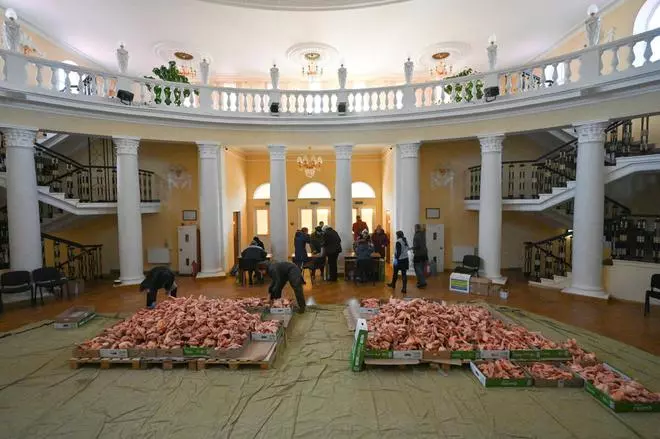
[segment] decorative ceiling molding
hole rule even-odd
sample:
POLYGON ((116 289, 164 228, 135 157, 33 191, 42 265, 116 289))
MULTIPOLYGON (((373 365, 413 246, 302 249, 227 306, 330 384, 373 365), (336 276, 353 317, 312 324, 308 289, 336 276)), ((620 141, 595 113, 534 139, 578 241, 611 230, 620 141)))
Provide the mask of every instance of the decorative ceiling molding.
POLYGON ((285 11, 324 11, 354 9, 381 6, 390 4, 406 2, 411 0, 279 0, 275 1, 271 0, 202 0, 210 3, 238 7, 256 9, 263 9, 285 11))
POLYGON ((455 65, 456 63, 460 64, 472 51, 470 44, 456 41, 451 41, 447 42, 440 42, 426 47, 419 56, 417 60, 418 65, 427 69, 435 66, 435 62, 432 58, 433 54, 441 52, 447 52, 451 55, 445 60, 449 64, 455 65))
POLYGON ((317 61, 318 66, 327 66, 339 63, 339 53, 336 48, 324 43, 312 42, 304 42, 292 46, 287 49, 286 54, 286 58, 298 65, 305 65, 309 62, 304 56, 311 53, 318 53, 320 56, 317 61))
POLYGON ((198 66, 202 59, 206 59, 212 66, 213 62, 213 59, 207 52, 193 48, 187 47, 190 45, 174 41, 161 41, 153 45, 153 51, 156 56, 165 63, 171 60, 176 60, 174 53, 180 51, 185 52, 193 56, 193 60, 191 62, 194 66, 198 66))

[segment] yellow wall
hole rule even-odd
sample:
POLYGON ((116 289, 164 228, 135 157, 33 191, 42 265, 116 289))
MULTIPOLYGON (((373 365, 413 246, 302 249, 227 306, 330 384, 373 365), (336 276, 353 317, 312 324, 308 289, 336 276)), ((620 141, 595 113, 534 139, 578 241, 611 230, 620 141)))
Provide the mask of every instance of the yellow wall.
MULTIPOLYGON (((291 151, 288 155, 286 173, 287 171, 287 199, 296 201, 288 201, 288 210, 290 251, 293 251, 293 239, 295 232, 299 225, 299 209, 310 206, 310 202, 315 200, 298 200, 297 196, 301 187, 310 182, 318 182, 327 186, 334 199, 335 187, 335 162, 334 153, 315 154, 321 156, 324 162, 321 171, 316 173, 312 179, 308 178, 299 170, 295 160, 299 152, 291 151)), ((352 200, 355 201, 363 201, 363 207, 375 207, 375 221, 378 225, 382 216, 382 159, 380 154, 354 154, 351 161, 352 165, 352 181, 363 181, 372 186, 377 195, 375 200, 352 200)), ((259 185, 270 181, 269 168, 269 158, 267 154, 249 154, 247 158, 247 210, 248 214, 247 229, 250 237, 254 235, 255 229, 254 217, 256 209, 266 206, 267 200, 253 200, 252 197, 255 190, 259 185)), ((334 223, 335 206, 333 200, 319 200, 318 207, 329 207, 331 211, 331 223, 334 223)))
MULTIPOLYGON (((430 224, 444 224, 445 232, 445 269, 453 268, 452 257, 452 247, 457 246, 478 246, 478 212, 464 210, 464 200, 466 179, 464 175, 467 168, 480 164, 480 147, 477 140, 422 144, 420 155, 420 222, 430 224), (441 188, 432 188, 430 184, 431 173, 438 169, 448 169, 454 172, 453 183, 441 188), (440 208, 440 219, 425 219, 426 208, 440 208)), ((522 268, 522 242, 540 240, 552 236, 557 232, 556 228, 548 226, 538 220, 541 215, 525 212, 503 212, 502 241, 502 268, 522 268)), ((543 150, 530 140, 523 136, 514 136, 505 138, 503 150, 503 160, 523 160, 534 159, 543 154, 543 150)))
POLYGON ((394 216, 394 158, 395 156, 393 148, 389 148, 383 153, 382 176, 382 224, 386 233, 390 236, 393 236, 392 223, 394 216))
MULTIPOLYGON (((614 7, 602 14, 601 23, 601 42, 604 42, 607 33, 611 28, 615 27, 615 39, 621 39, 632 35, 634 22, 638 12, 646 0, 624 0, 614 7)), ((586 32, 582 26, 579 31, 562 41, 554 48, 545 54, 543 58, 550 58, 577 51, 583 49, 586 45, 586 32)), ((584 19, 587 19, 585 11, 584 19)))
POLYGON ((233 212, 240 212, 240 223, 241 235, 239 252, 248 244, 252 235, 248 228, 247 201, 247 172, 247 163, 245 155, 235 150, 227 149, 225 152, 225 162, 226 175, 225 182, 227 189, 226 201, 227 205, 225 219, 229 222, 225 229, 225 242, 227 242, 226 265, 225 270, 228 272, 236 261, 234 259, 234 233, 233 212))

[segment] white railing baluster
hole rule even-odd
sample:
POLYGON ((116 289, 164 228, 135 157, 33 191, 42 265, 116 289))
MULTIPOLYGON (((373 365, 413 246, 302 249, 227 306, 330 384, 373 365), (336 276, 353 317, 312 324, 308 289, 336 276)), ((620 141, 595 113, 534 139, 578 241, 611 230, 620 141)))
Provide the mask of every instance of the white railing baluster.
POLYGON ((42 65, 38 64, 35 64, 36 70, 36 83, 38 88, 42 88, 42 84, 43 80, 42 75, 42 65))
POLYGON ((70 90, 71 84, 69 74, 70 74, 70 70, 64 70, 65 77, 64 86, 64 93, 66 94, 70 94, 70 90))
POLYGON ((631 69, 634 68, 635 55, 634 48, 635 43, 633 42, 632 42, 627 45, 628 49, 627 62, 627 69, 631 69))
POLYGON ((57 76, 57 69, 53 67, 50 67, 51 73, 51 91, 57 91, 57 84, 58 80, 57 76))
POLYGON ((614 47, 612 50, 612 57, 610 65, 611 65, 612 73, 614 73, 618 71, 619 61, 618 51, 619 47, 614 47))
POLYGON ((645 40, 646 46, 644 53, 644 65, 650 64, 652 59, 653 53, 652 43, 654 38, 652 37, 650 38, 645 40))

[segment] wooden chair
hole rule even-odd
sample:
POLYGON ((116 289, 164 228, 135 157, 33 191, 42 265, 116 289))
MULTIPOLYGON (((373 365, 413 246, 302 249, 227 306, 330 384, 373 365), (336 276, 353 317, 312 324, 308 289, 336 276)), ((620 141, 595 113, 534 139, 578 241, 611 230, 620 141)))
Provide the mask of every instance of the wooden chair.
POLYGON ((650 298, 652 298, 660 300, 660 274, 653 274, 651 278, 651 282, 650 289, 646 291, 644 309, 644 317, 650 313, 650 298))

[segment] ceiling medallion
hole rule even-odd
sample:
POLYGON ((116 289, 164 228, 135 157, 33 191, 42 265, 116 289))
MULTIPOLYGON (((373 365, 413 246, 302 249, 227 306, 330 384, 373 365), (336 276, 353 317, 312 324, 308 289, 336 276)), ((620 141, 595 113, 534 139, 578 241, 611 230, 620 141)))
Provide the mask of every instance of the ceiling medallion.
POLYGON ((292 46, 287 50, 286 55, 289 60, 301 66, 303 76, 308 79, 311 84, 319 81, 323 72, 325 66, 338 64, 338 51, 333 47, 324 43, 312 42, 302 43, 292 46))
POLYGON ((305 60, 307 61, 307 65, 303 65, 302 70, 303 76, 307 78, 311 82, 315 82, 319 80, 323 73, 323 68, 318 64, 321 60, 321 55, 316 52, 309 52, 304 55, 305 60))
POLYGON ((410 1, 411 0, 304 0, 306 1, 297 0, 203 0, 209 3, 255 9, 263 9, 285 11, 323 11, 334 10, 355 9, 379 6, 410 1))
POLYGON ((194 58, 194 56, 186 52, 180 51, 175 51, 174 56, 178 61, 178 67, 179 73, 187 78, 191 83, 196 77, 196 71, 192 65, 192 61, 194 58))
POLYGON ((471 53, 471 46, 466 43, 454 41, 436 43, 426 47, 419 55, 418 60, 418 65, 423 68, 427 69, 433 79, 441 79, 450 76, 462 67, 461 62, 471 53), (447 61, 451 58, 451 64, 447 61))
MULTIPOLYGON (((314 156, 313 153, 310 157, 306 154, 302 156, 298 156, 296 160, 299 170, 303 172, 307 178, 313 178, 316 172, 320 170, 323 163, 323 160, 321 156, 314 156)), ((309 149, 311 152, 311 147, 309 149)))
POLYGON ((176 61, 180 72, 192 82, 192 79, 196 77, 196 67, 201 59, 205 59, 208 63, 212 64, 212 58, 207 52, 199 50, 192 50, 182 43, 173 41, 162 41, 154 45, 153 50, 157 57, 165 64, 172 60, 176 61), (186 47, 185 51, 181 50, 182 47, 186 47))

